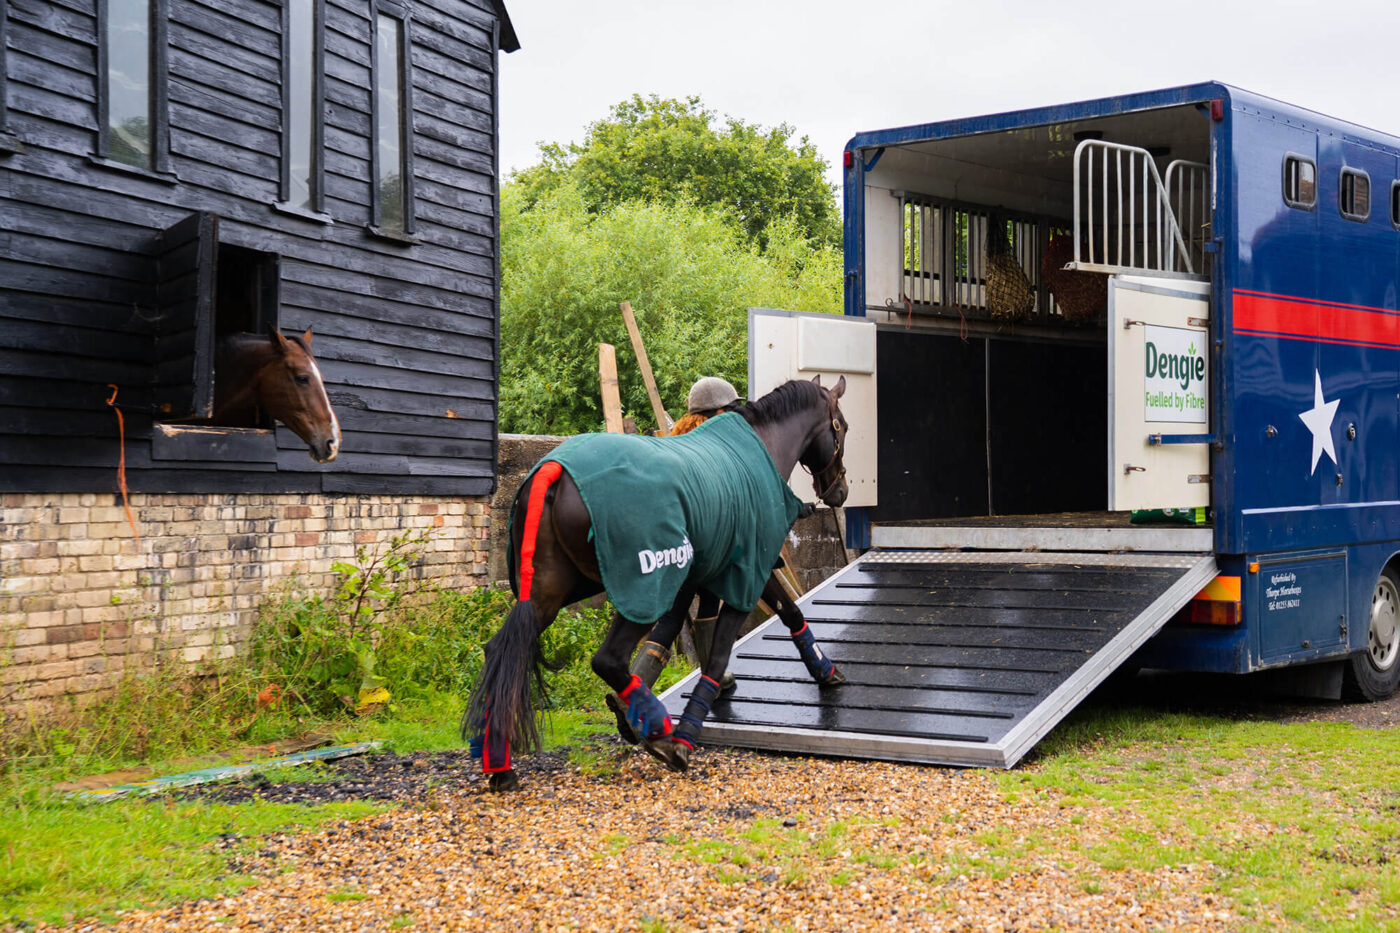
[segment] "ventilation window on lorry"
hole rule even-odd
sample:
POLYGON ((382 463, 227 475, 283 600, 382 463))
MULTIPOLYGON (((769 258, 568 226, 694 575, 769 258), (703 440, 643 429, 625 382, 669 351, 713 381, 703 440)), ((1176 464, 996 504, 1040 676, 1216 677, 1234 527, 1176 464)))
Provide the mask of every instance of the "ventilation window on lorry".
POLYGON ((1390 213, 1392 225, 1400 230, 1400 181, 1393 181, 1390 194, 1390 213))
POLYGON ((1285 203, 1292 207, 1311 210, 1316 203, 1315 165, 1311 160, 1295 155, 1289 155, 1285 158, 1283 178, 1283 191, 1285 203))
POLYGON ((1349 220, 1364 222, 1368 219, 1370 209, 1369 186, 1369 177, 1364 171, 1345 168, 1341 170, 1339 189, 1339 205, 1341 214, 1349 220))

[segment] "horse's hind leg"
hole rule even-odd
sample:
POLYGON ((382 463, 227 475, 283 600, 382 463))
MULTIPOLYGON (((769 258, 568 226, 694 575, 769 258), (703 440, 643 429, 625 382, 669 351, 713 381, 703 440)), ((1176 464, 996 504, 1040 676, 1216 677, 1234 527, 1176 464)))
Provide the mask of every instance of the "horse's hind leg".
MULTIPOLYGON (((621 705, 623 718, 631 730, 643 739, 660 739, 670 736, 672 729, 672 723, 664 707, 638 675, 631 672, 628 667, 629 659, 646 630, 643 626, 630 622, 615 611, 612 624, 602 644, 592 658, 592 666, 595 673, 616 691, 617 703, 621 705)), ((616 712, 619 706, 610 702, 616 712)))
POLYGON ((726 606, 721 608, 715 628, 713 644, 708 658, 703 659, 702 672, 696 683, 675 731, 672 745, 673 755, 668 763, 674 770, 683 771, 687 769, 690 755, 698 741, 704 722, 720 692, 720 680, 726 671, 735 639, 749 613, 726 606))
POLYGON ((833 686, 845 682, 845 677, 816 643, 814 635, 800 610, 784 589, 776 574, 771 574, 762 593, 762 600, 773 608, 786 627, 810 676, 820 685, 833 686))
POLYGON ((515 556, 519 599, 485 649, 485 659, 462 723, 463 737, 470 737, 472 750, 479 753, 492 790, 511 790, 518 785, 510 750, 525 751, 538 747, 540 741, 531 687, 543 696, 545 688, 538 639, 568 601, 589 593, 590 580, 569 558, 559 539, 586 536, 587 523, 580 529, 557 520, 553 506, 561 472, 557 463, 545 462, 531 479, 531 487, 516 503, 511 546, 515 556))
MULTIPOLYGON (((647 635, 630 666, 630 673, 637 675, 648 688, 652 688, 671 656, 671 646, 679 632, 695 594, 694 588, 686 585, 678 594, 671 608, 656 622, 647 635)), ((615 716, 619 736, 630 744, 636 744, 640 738, 628 722, 626 704, 616 693, 608 693, 605 698, 606 703, 615 716)))

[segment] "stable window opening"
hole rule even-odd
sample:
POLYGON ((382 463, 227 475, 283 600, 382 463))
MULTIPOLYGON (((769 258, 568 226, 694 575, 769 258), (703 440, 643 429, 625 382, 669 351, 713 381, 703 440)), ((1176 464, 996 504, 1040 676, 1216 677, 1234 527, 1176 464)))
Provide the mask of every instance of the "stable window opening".
POLYGON ((1362 170, 1343 168, 1340 175, 1339 192, 1339 205, 1342 216, 1349 220, 1363 223, 1367 221, 1370 211, 1369 176, 1362 170))
POLYGON ((105 0, 99 3, 98 43, 99 107, 97 155, 100 160, 158 174, 168 171, 167 61, 166 46, 167 0, 105 0))
POLYGON ((1286 204, 1294 208, 1310 210, 1316 205, 1316 169, 1313 161, 1304 157, 1290 154, 1285 159, 1283 169, 1283 197, 1286 204))
POLYGON ((222 337, 243 332, 264 334, 278 326, 280 268, 279 255, 219 241, 219 218, 211 212, 196 212, 161 232, 156 239, 155 259, 160 321, 156 342, 156 376, 153 388, 156 422, 152 437, 152 459, 176 461, 231 460, 247 463, 273 463, 278 455, 272 420, 254 410, 216 419, 218 341, 222 337))

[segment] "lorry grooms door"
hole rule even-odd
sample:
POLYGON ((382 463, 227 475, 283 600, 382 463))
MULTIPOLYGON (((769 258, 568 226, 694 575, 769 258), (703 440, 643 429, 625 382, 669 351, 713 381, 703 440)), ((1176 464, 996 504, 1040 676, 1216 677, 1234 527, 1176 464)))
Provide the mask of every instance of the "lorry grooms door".
POLYGON ((1108 386, 1109 462, 1108 507, 1112 511, 1208 506, 1210 502, 1210 444, 1209 283, 1180 278, 1113 275, 1109 281, 1108 386))
MULTIPOLYGON (((831 387, 844 374, 847 387, 839 404, 849 424, 843 455, 849 491, 845 506, 873 506, 877 504, 876 469, 877 424, 876 419, 876 324, 862 317, 749 308, 749 398, 758 398, 789 379, 810 379, 820 375, 822 386, 831 387)), ((810 502, 814 496, 810 480, 799 463, 788 480, 798 498, 810 502)))

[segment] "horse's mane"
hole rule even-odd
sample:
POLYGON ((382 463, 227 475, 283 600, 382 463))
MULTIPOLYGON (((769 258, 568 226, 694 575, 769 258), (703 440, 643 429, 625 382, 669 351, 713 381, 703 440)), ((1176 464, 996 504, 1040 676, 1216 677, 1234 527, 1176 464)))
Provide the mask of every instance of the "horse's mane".
POLYGON ((765 395, 740 407, 736 411, 754 428, 780 421, 793 415, 821 400, 823 390, 816 384, 807 380, 789 380, 765 395))

